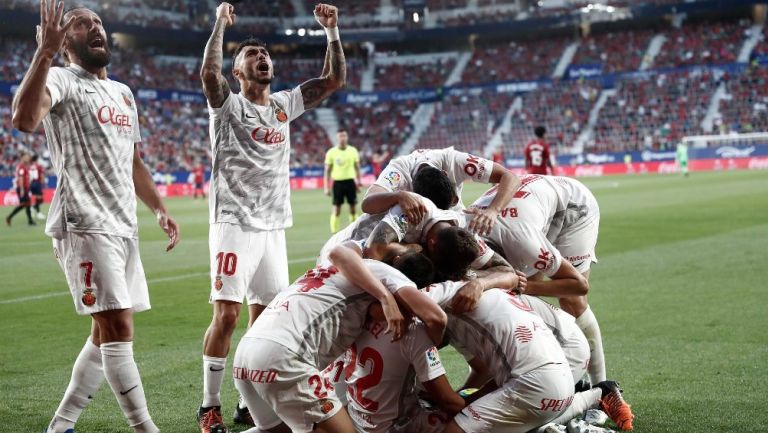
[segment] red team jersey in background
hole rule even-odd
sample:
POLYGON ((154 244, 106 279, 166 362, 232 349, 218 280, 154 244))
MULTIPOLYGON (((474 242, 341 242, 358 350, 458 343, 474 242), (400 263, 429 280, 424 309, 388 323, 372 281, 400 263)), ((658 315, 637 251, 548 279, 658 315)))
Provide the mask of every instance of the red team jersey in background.
POLYGON ((29 191, 30 185, 29 167, 23 163, 19 163, 16 167, 15 173, 16 179, 16 183, 17 187, 21 190, 22 194, 29 191))
POLYGON ((194 183, 197 185, 201 185, 204 183, 204 179, 205 169, 201 166, 197 166, 193 171, 194 179, 194 183))
POLYGON ((528 173, 546 175, 547 174, 547 167, 549 164, 550 156, 549 147, 547 143, 540 139, 534 139, 526 145, 525 152, 526 166, 528 173))

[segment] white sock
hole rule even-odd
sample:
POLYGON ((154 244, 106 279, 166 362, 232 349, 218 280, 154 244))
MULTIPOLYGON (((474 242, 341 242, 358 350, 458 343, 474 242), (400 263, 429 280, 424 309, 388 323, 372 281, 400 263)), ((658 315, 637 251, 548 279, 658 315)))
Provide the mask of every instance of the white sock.
POLYGON ((576 393, 570 406, 556 418, 549 422, 565 425, 572 419, 576 417, 580 417, 589 409, 597 408, 602 394, 601 388, 595 388, 587 391, 576 393))
POLYGON ((226 358, 210 357, 203 355, 203 374, 204 384, 202 407, 221 406, 220 393, 223 380, 226 363, 226 358))
POLYGON ((606 374, 605 361, 603 349, 601 332, 597 320, 589 305, 586 310, 576 319, 576 324, 583 332, 587 338, 590 349, 590 360, 588 368, 588 372, 591 383, 593 385, 606 380, 606 374))
POLYGON ((148 410, 143 387, 137 366, 133 357, 132 342, 113 342, 101 344, 101 351, 103 359, 104 374, 121 408, 131 427, 137 432, 160 432, 152 421, 148 410))
POLYGON ((83 410, 90 402, 104 381, 101 352, 99 347, 95 345, 89 336, 76 360, 73 367, 70 382, 50 424, 47 433, 60 433, 73 428, 83 410))

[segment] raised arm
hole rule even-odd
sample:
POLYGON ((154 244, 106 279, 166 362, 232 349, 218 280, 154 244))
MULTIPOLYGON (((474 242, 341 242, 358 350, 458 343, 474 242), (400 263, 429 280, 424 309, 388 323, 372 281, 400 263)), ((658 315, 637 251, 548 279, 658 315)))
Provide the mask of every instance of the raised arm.
POLYGON ((222 75, 223 59, 223 37, 226 28, 234 23, 235 17, 233 6, 225 2, 219 5, 216 10, 216 21, 211 35, 206 45, 202 64, 200 74, 203 85, 203 90, 210 106, 214 108, 220 108, 231 92, 227 79, 222 75))
POLYGON ((472 209, 467 212, 475 215, 467 227, 471 231, 483 235, 488 234, 496 221, 496 218, 501 211, 512 199, 514 194, 520 185, 520 179, 513 173, 497 163, 494 163, 489 183, 499 183, 496 195, 490 204, 486 209, 472 209))
POLYGON ((166 251, 173 249, 180 239, 180 231, 178 226, 174 219, 169 216, 160 196, 155 187, 151 174, 141 159, 138 146, 135 146, 133 162, 133 176, 134 186, 137 197, 149 207, 156 216, 159 225, 168 236, 169 240, 166 251))
POLYGON ((50 4, 45 0, 41 0, 41 24, 37 26, 37 32, 36 37, 38 44, 31 63, 14 97, 12 104, 12 123, 15 129, 25 132, 33 132, 51 109, 52 101, 51 96, 46 86, 47 77, 54 57, 62 48, 67 32, 74 22, 72 16, 62 27, 61 22, 63 14, 63 2, 56 2, 51 0, 50 4))
POLYGON ((335 91, 344 87, 346 80, 346 63, 342 45, 339 39, 337 23, 338 19, 338 9, 334 6, 319 3, 314 10, 315 18, 326 31, 328 38, 328 43, 323 71, 321 76, 307 81, 300 85, 305 109, 315 108, 335 91))

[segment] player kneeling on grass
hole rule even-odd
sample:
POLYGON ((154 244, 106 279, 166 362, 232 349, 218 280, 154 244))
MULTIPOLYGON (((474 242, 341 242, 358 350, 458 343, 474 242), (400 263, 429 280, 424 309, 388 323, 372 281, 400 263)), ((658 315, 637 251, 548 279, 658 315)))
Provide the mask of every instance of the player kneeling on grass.
POLYGON ((279 432, 355 432, 353 423, 337 398, 328 388, 320 370, 349 347, 362 331, 369 305, 376 299, 382 304, 387 320, 387 333, 393 332, 395 341, 403 336, 405 321, 397 306, 397 301, 424 322, 426 331, 433 341, 441 341, 446 319, 444 313, 437 305, 418 291, 415 284, 399 271, 383 263, 362 259, 356 251, 340 245, 330 253, 330 263, 311 270, 275 298, 239 343, 234 361, 235 385, 243 397, 256 423, 262 431, 279 432))
POLYGON ((369 433, 383 433, 393 431, 410 431, 424 433, 429 430, 430 425, 442 425, 436 421, 449 419, 464 407, 464 400, 450 386, 435 343, 430 340, 423 323, 412 323, 405 337, 395 342, 383 334, 386 324, 371 318, 366 324, 363 332, 347 351, 346 383, 347 409, 358 431, 369 433), (421 407, 414 377, 419 381, 432 402, 442 411, 436 418, 421 407))

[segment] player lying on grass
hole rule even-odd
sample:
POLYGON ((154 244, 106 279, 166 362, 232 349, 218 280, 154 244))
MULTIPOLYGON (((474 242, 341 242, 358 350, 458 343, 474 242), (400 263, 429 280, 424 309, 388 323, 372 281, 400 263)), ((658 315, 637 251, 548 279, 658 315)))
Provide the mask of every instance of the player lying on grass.
MULTIPOLYGON (((484 237, 489 246, 502 253, 512 266, 524 272, 529 277, 528 294, 558 297, 561 308, 576 318, 576 323, 586 336, 590 346, 589 376, 592 384, 605 380, 606 375, 601 333, 597 320, 589 306, 587 296, 591 263, 597 261, 595 254, 600 214, 596 199, 584 185, 576 180, 563 177, 528 175, 522 177, 522 185, 505 207, 489 234, 484 237), (551 280, 544 281, 545 276, 551 280)), ((472 204, 471 209, 482 209, 494 202, 498 193, 492 188, 472 204)))
POLYGON ((381 213, 396 205, 400 205, 409 222, 413 224, 418 223, 428 210, 404 191, 415 191, 413 180, 420 171, 426 167, 432 167, 445 174, 454 186, 453 189, 457 198, 451 205, 454 210, 461 212, 464 208, 461 198, 463 183, 468 180, 484 183, 496 183, 499 191, 498 198, 485 209, 473 211, 473 217, 468 226, 468 230, 482 234, 487 233, 495 223, 496 218, 505 203, 509 201, 520 183, 517 176, 499 164, 467 153, 457 151, 451 147, 442 149, 428 150, 416 150, 410 154, 393 159, 367 192, 361 206, 363 211, 370 214, 381 213))
POLYGON ((355 432, 353 424, 337 397, 327 387, 320 370, 346 350, 362 331, 369 305, 375 300, 382 302, 387 313, 387 333, 392 332, 395 340, 400 339, 404 331, 405 321, 394 300, 424 323, 426 332, 434 342, 441 341, 446 319, 443 310, 416 289, 416 285, 401 272, 381 262, 369 260, 363 261, 357 253, 343 246, 331 251, 330 262, 309 271, 286 290, 278 294, 245 335, 238 346, 233 366, 236 386, 245 400, 254 420, 262 431, 279 432, 355 432))

